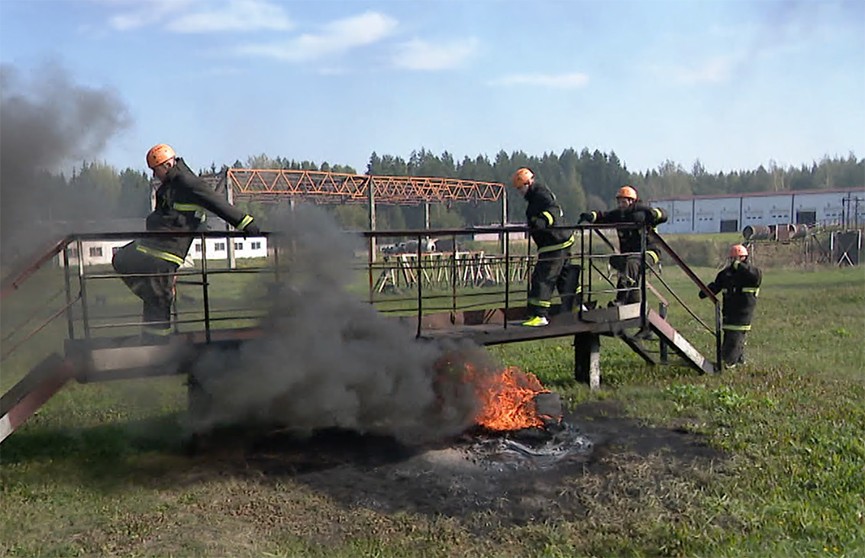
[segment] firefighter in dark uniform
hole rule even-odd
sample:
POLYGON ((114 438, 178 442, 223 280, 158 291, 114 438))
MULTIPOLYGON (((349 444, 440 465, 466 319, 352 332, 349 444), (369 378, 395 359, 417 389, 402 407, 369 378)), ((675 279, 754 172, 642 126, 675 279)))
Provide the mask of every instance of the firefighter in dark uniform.
POLYGON ((580 267, 570 263, 571 247, 574 243, 574 235, 572 230, 550 228, 563 224, 563 212, 554 195, 547 187, 535 181, 534 174, 529 168, 524 167, 517 170, 513 177, 513 185, 524 197, 527 202, 526 217, 532 240, 536 243, 538 255, 536 264, 532 273, 528 301, 528 309, 530 316, 522 325, 533 327, 546 326, 549 322, 548 317, 553 289, 557 289, 561 298, 563 310, 570 311, 575 304, 579 304, 578 295, 580 267))
MULTIPOLYGON (((161 184, 156 192, 155 208, 146 219, 146 231, 196 231, 204 220, 204 210, 209 210, 238 229, 253 235, 260 235, 260 230, 253 222, 253 217, 243 213, 223 200, 178 157, 170 146, 160 143, 148 151, 146 157, 147 164, 161 184)), ((171 332, 170 325, 171 306, 174 298, 174 272, 183 263, 192 242, 192 237, 177 237, 163 236, 136 240, 119 249, 114 256, 112 263, 115 270, 124 275, 123 280, 133 293, 143 300, 143 340, 153 342, 165 341, 171 332)))
MULTIPOLYGON (((714 295, 722 291, 722 328, 723 332, 722 349, 722 358, 729 367, 745 363, 744 347, 746 334, 751 328, 751 323, 756 306, 762 279, 762 272, 748 261, 749 256, 747 248, 739 243, 731 247, 729 254, 730 263, 718 273, 714 281, 707 285, 714 295)), ((700 291, 699 298, 707 298, 707 293, 700 291)))
MULTIPOLYGON (((618 273, 616 298, 610 305, 621 305, 641 302, 640 278, 642 273, 641 256, 641 229, 617 229, 620 254, 613 255, 610 259, 610 264, 618 273)), ((639 199, 636 191, 633 187, 626 185, 619 189, 616 196, 617 208, 607 212, 597 211, 582 213, 579 222, 615 224, 630 223, 645 225, 652 228, 667 221, 667 213, 659 208, 654 208, 639 199)), ((646 243, 646 264, 653 266, 658 265, 660 252, 654 240, 647 235, 646 243)))

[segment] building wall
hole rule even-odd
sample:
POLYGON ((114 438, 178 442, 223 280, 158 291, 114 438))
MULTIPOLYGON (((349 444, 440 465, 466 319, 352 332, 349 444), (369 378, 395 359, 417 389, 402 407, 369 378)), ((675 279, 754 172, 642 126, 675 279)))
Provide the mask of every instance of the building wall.
MULTIPOLYGON (((215 259, 223 259, 228 257, 227 250, 228 242, 234 242, 235 257, 239 259, 248 258, 260 258, 267 257, 267 239, 264 237, 249 237, 247 238, 206 238, 206 251, 208 260, 215 259)), ((187 259, 198 260, 202 259, 203 253, 201 239, 195 239, 191 247, 187 259)))
MULTIPOLYGON (((267 237, 251 237, 247 238, 206 238, 207 260, 227 259, 227 242, 235 242, 235 255, 236 259, 267 257, 267 237)), ((84 265, 106 265, 111 263, 114 253, 120 248, 130 242, 129 240, 89 241, 82 242, 82 250, 84 254, 84 265)), ((191 265, 192 261, 200 260, 203 254, 201 240, 195 238, 186 259, 186 265, 191 265)), ((78 250, 74 245, 69 253, 69 259, 70 265, 78 265, 78 250)), ((60 267, 64 265, 62 255, 58 257, 60 267)))
POLYGON ((839 191, 810 191, 711 196, 698 196, 690 198, 663 199, 651 202, 652 205, 664 209, 668 214, 668 222, 658 227, 660 233, 710 233, 740 231, 747 226, 785 224, 833 225, 847 223, 865 224, 865 189, 839 191))

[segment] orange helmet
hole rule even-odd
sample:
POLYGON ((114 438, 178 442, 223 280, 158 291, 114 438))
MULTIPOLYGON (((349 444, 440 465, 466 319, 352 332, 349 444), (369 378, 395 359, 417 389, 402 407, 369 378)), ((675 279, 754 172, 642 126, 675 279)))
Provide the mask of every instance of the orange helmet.
POLYGON ((157 144, 148 151, 146 157, 147 164, 149 168, 153 169, 171 159, 177 157, 172 147, 166 144, 157 144))
POLYGON ((740 244, 732 245, 729 252, 729 258, 748 257, 748 250, 744 245, 740 244))
POLYGON ((512 180, 512 183, 515 188, 520 188, 528 185, 532 182, 534 178, 534 174, 529 168, 525 167, 520 167, 515 173, 512 180))
POLYGON ((635 200, 637 199, 637 194, 636 190, 632 187, 628 185, 624 185, 617 191, 616 198, 625 198, 635 200))

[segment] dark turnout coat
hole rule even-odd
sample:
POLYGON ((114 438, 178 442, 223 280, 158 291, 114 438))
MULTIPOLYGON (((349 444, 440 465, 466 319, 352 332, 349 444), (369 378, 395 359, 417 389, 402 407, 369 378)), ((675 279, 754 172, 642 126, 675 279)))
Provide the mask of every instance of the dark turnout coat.
MULTIPOLYGON (((668 217, 665 211, 659 208, 654 208, 639 200, 625 209, 618 208, 608 211, 594 211, 590 213, 592 223, 609 224, 629 223, 640 224, 647 224, 652 228, 667 221, 668 217)), ((618 229, 619 245, 620 252, 640 252, 641 248, 640 229, 618 229)), ((647 251, 653 251, 656 255, 660 253, 656 243, 651 237, 647 237, 647 251)))
MULTIPOLYGON (((241 231, 253 221, 253 217, 244 213, 231 205, 217 194, 207 183, 190 170, 182 158, 176 158, 176 164, 168 172, 166 179, 156 192, 156 206, 146 219, 146 231, 196 231, 204 219, 204 210, 210 211, 241 231)), ((192 237, 165 237, 163 238, 146 238, 141 241, 139 250, 159 258, 181 265, 192 242, 192 237)))
MULTIPOLYGON (((706 285, 715 294, 722 293, 722 307, 723 329, 730 331, 749 331, 756 305, 763 274, 757 267, 745 262, 735 261, 718 273, 714 281, 706 285)), ((701 291, 701 297, 706 296, 701 291)))
POLYGON ((525 195, 527 205, 525 214, 527 222, 530 228, 530 236, 537 246, 539 254, 570 247, 574 242, 573 231, 569 229, 551 229, 550 227, 563 225, 563 212, 554 195, 547 187, 535 181, 528 189, 525 195))

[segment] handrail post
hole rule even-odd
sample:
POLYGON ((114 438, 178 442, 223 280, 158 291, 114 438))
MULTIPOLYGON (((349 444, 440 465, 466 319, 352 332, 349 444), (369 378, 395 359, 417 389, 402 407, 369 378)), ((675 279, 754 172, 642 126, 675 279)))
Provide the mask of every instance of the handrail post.
MULTIPOLYGON (((210 344, 211 338, 210 317, 209 296, 208 271, 207 260, 206 237, 201 234, 202 248, 202 283, 204 315, 205 331, 205 335, 206 343, 210 344)), ((233 239, 229 238, 228 240, 230 243, 233 239)))
MULTIPOLYGON (((663 337, 664 336, 658 336, 659 342, 659 358, 660 362, 664 364, 668 363, 669 357, 669 348, 663 337)), ((661 302, 660 301, 658 311, 659 309, 659 316, 665 321, 667 317, 668 306, 661 302)))
POLYGON ((510 244, 509 232, 506 228, 503 233, 504 243, 504 256, 505 260, 504 264, 505 268, 505 313, 503 320, 504 328, 507 329, 508 322, 507 318, 509 309, 510 276, 510 252, 509 248, 510 244))
POLYGON ((83 243, 80 237, 76 237, 76 247, 78 251, 78 262, 79 284, 80 293, 82 308, 82 319, 85 339, 89 340, 90 338, 89 318, 86 291, 86 282, 84 268, 83 243))
POLYGON ((721 304, 716 300, 715 307, 715 327, 716 331, 715 335, 716 339, 716 359, 717 365, 716 367, 718 372, 722 372, 724 368, 724 364, 722 356, 722 337, 723 333, 722 326, 722 319, 721 304))
POLYGON ((640 267, 641 271, 641 278, 639 286, 641 297, 640 314, 641 328, 646 328, 647 324, 647 290, 646 286, 647 276, 647 263, 646 259, 647 243, 647 228, 643 225, 640 230, 641 246, 641 251, 640 255, 641 263, 640 267))
POLYGON ((456 300, 457 296, 457 282, 456 278, 457 274, 457 266, 456 257, 458 249, 457 242, 457 237, 454 233, 451 238, 452 242, 451 271, 451 280, 452 306, 451 323, 455 325, 456 321, 457 304, 456 300))
POLYGON ((421 234, 417 233, 417 267, 416 271, 417 293, 418 314, 417 329, 417 337, 421 337, 423 315, 422 306, 423 289, 422 288, 422 258, 423 248, 421 244, 421 234))
POLYGON ((66 309, 67 327, 69 339, 74 339, 74 320, 71 309, 72 302, 71 281, 69 270, 68 244, 63 248, 62 253, 64 272, 65 295, 66 301, 66 309))

